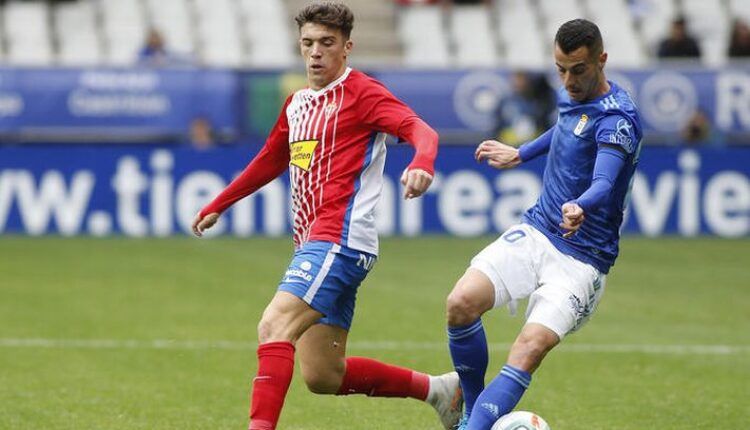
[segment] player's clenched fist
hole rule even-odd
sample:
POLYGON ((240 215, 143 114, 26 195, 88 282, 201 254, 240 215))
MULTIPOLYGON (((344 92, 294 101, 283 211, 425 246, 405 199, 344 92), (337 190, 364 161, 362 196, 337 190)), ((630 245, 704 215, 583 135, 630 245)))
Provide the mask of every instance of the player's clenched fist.
POLYGON ((510 146, 494 140, 486 140, 479 145, 475 151, 475 158, 478 162, 482 162, 486 160, 489 165, 495 168, 501 169, 514 167, 521 163, 521 159, 517 148, 510 146))
POLYGON ((585 219, 584 211, 577 203, 569 202, 562 205, 562 222, 558 225, 568 231, 562 236, 566 238, 571 236, 578 230, 585 219))
POLYGON ((215 225, 219 218, 219 213, 210 213, 203 217, 201 217, 200 211, 194 219, 192 223, 192 231, 196 236, 201 237, 204 231, 210 228, 215 225))
POLYGON ((401 179, 401 183, 404 187, 404 198, 409 199, 421 196, 428 189, 432 182, 433 176, 421 169, 408 169, 403 172, 401 179))

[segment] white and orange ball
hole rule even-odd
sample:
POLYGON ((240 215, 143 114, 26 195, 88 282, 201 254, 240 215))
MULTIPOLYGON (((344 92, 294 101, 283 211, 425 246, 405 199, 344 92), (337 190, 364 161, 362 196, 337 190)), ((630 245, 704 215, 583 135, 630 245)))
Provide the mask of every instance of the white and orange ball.
POLYGON ((493 426, 491 430, 550 430, 550 428, 546 421, 534 413, 526 411, 515 411, 501 417, 493 426))

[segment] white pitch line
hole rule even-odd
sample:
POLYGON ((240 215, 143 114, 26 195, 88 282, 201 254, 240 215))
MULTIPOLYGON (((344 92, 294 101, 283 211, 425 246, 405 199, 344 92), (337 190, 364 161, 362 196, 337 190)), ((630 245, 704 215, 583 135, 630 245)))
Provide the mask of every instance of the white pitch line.
MULTIPOLYGON (((164 339, 148 340, 86 339, 10 338, 0 338, 0 348, 35 348, 58 349, 127 349, 150 350, 228 350, 247 351, 256 349, 257 344, 252 342, 196 340, 168 340, 164 339)), ((680 345, 658 344, 562 344, 556 351, 568 353, 619 353, 623 354, 638 353, 668 355, 727 355, 750 354, 750 345, 680 345)), ((448 351, 447 342, 382 341, 353 341, 348 343, 348 348, 355 350, 368 350, 448 351)), ((490 343, 489 348, 495 351, 508 351, 511 344, 490 343)))

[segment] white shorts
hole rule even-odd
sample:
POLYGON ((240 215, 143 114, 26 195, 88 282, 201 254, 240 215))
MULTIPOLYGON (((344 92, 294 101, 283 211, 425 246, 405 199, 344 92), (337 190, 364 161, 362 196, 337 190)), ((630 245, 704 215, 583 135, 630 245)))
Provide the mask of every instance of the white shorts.
POLYGON ((590 318, 601 298, 605 288, 605 280, 606 276, 593 267, 559 251, 543 234, 528 224, 519 224, 510 228, 499 238, 484 249, 472 259, 470 267, 482 272, 491 280, 495 289, 495 308, 508 304, 513 313, 516 301, 529 297, 529 302, 526 313, 527 322, 539 323, 555 332, 561 340, 565 335, 578 329, 590 318))

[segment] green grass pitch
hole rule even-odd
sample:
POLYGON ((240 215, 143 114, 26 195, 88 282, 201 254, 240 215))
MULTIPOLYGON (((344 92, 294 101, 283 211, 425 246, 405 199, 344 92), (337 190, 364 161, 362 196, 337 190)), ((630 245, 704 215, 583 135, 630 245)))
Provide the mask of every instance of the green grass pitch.
MULTIPOLYGON (((288 239, 168 239, 158 240, 30 238, 4 237, 0 240, 0 429, 142 430, 246 429, 249 384, 256 365, 254 345, 256 324, 289 260, 292 248, 288 239)), ((620 259, 610 275, 602 304, 590 323, 547 357, 518 408, 536 411, 556 430, 750 429, 750 240, 625 238, 620 259)), ((493 238, 469 239, 431 237, 416 239, 385 239, 380 260, 360 291, 349 351, 436 374, 450 369, 444 325, 444 299, 471 257, 493 238)), ((423 430, 440 428, 431 408, 414 400, 316 396, 307 392, 297 372, 281 418, 280 429, 310 430, 391 429, 423 430)), ((489 377, 495 376, 522 322, 522 317, 510 318, 505 310, 488 313, 485 324, 492 347, 489 377)))

